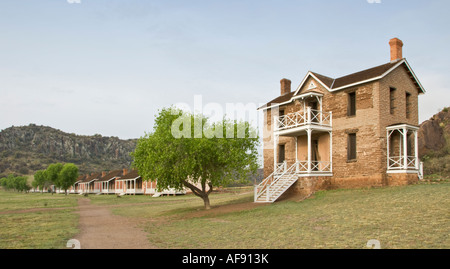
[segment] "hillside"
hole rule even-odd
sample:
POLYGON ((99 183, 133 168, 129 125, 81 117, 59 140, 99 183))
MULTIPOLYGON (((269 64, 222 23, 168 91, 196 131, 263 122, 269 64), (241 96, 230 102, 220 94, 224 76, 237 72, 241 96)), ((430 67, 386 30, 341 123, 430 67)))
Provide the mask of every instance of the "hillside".
MULTIPOLYGON (((73 162, 80 168, 81 173, 110 170, 130 167, 132 160, 129 153, 135 150, 137 139, 123 140, 116 137, 104 137, 100 135, 84 136, 66 133, 60 130, 49 127, 31 124, 27 126, 11 127, 0 131, 0 177, 10 173, 23 174, 33 174, 36 170, 44 169, 50 164, 56 162, 73 162)), ((429 175, 450 176, 450 108, 446 108, 421 124, 418 134, 419 150, 419 155, 424 164, 424 172, 429 175)))
POLYGON ((440 177, 450 177, 450 108, 444 108, 443 110, 436 114, 428 120, 424 121, 420 126, 418 137, 419 155, 424 164, 424 171, 425 175, 434 175, 440 177))
POLYGON ((132 159, 129 153, 135 150, 137 139, 126 140, 122 140, 116 137, 104 137, 100 135, 86 136, 71 134, 49 127, 31 124, 27 126, 12 127, 5 129, 0 132, 0 175, 5 175, 10 173, 25 174, 31 174, 40 169, 44 169, 50 164, 56 162, 71 162, 77 164, 81 173, 110 170, 130 167, 132 159))

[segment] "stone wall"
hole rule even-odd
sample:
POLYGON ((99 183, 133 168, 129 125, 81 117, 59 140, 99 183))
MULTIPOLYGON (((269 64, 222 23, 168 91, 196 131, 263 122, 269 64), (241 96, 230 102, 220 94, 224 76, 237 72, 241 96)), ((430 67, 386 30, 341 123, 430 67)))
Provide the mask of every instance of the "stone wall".
MULTIPOLYGON (((404 67, 400 67, 393 71, 383 79, 334 92, 327 91, 319 82, 315 82, 317 87, 314 91, 323 92, 323 112, 332 112, 333 121, 332 132, 332 147, 333 177, 318 177, 302 178, 289 190, 307 194, 310 190, 326 188, 351 188, 409 184, 417 181, 417 174, 386 174, 387 162, 386 127, 393 124, 405 123, 418 126, 418 91, 404 67), (356 160, 348 160, 347 153, 348 137, 349 133, 356 133, 356 160), (348 116, 347 110, 349 93, 356 93, 356 115, 348 116), (390 110, 390 87, 396 88, 395 95, 395 107, 393 115, 390 110), (409 118, 406 114, 406 93, 410 93, 409 118)), ((271 125, 272 117, 270 110, 265 112, 268 122, 264 130, 264 176, 266 177, 273 172, 273 141, 271 125)), ((289 166, 295 162, 295 137, 279 137, 278 145, 285 144, 285 156, 289 166)), ((302 100, 279 107, 287 114, 301 110, 302 100)), ((298 153, 300 161, 304 156, 304 144, 305 140, 302 135, 298 140, 298 153)), ((305 94, 313 78, 308 78, 300 92, 305 94)), ((322 145, 321 149, 326 150, 329 146, 322 145)), ((328 143, 327 139, 323 139, 321 143, 328 143)))

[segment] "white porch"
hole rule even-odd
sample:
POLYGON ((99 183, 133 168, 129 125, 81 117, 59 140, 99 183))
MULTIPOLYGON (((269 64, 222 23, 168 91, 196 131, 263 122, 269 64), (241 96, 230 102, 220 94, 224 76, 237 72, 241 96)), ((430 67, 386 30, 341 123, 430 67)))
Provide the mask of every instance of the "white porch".
POLYGON ((144 194, 144 192, 142 184, 142 179, 139 177, 131 179, 124 179, 116 180, 116 183, 119 188, 116 188, 115 193, 136 194, 144 194))
POLYGON ((111 180, 101 182, 102 186, 101 189, 101 193, 106 194, 114 194, 115 192, 115 184, 113 180, 116 178, 112 178, 114 179, 109 179, 111 180))
POLYGON ((400 124, 387 127, 387 173, 419 173, 420 167, 420 163, 418 155, 418 133, 419 127, 406 124, 400 124))

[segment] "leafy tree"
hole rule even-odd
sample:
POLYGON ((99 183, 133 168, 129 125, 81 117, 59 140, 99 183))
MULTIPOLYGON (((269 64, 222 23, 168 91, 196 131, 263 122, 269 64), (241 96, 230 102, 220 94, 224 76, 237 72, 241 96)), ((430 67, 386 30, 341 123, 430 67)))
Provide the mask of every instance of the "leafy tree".
POLYGON ((27 182, 27 177, 23 176, 19 176, 15 177, 13 181, 14 181, 14 189, 20 192, 25 191, 23 192, 28 192, 30 189, 30 187, 27 182))
POLYGON ((55 185, 55 188, 60 188, 61 186, 60 177, 59 175, 63 167, 63 164, 61 163, 52 163, 54 164, 50 164, 45 171, 46 177, 46 179, 54 185, 55 185))
POLYGON ((27 181, 27 177, 21 176, 17 176, 17 177, 12 174, 11 174, 6 177, 7 178, 2 178, 0 181, 1 186, 5 188, 7 190, 15 190, 19 192, 25 191, 25 192, 29 191, 31 187, 28 185, 27 181))
POLYGON ((42 193, 43 191, 43 189, 49 185, 49 181, 47 180, 46 171, 44 170, 38 170, 34 175, 34 179, 32 183, 33 187, 39 187, 39 190, 40 188, 42 193))
POLYGON ((66 196, 67 194, 67 189, 75 183, 78 177, 78 167, 75 165, 71 163, 65 163, 59 174, 59 183, 62 189, 64 189, 66 196))
POLYGON ((258 138, 255 130, 246 122, 224 120, 211 124, 205 116, 187 113, 177 109, 170 108, 161 110, 155 121, 154 133, 147 133, 139 139, 135 151, 131 154, 134 158, 133 166, 145 180, 157 179, 158 191, 169 188, 182 189, 187 186, 197 196, 203 199, 205 209, 210 209, 209 195, 214 187, 223 186, 240 181, 245 181, 257 171, 257 152, 258 138))

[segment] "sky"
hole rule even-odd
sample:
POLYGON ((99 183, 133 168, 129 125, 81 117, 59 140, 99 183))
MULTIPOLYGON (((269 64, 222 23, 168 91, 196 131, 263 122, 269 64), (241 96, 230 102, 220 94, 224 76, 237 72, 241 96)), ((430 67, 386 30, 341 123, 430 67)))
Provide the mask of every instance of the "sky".
POLYGON ((138 138, 152 131, 155 116, 159 109, 181 103, 193 108, 205 108, 210 104, 217 104, 225 110, 226 104, 242 104, 257 107, 280 95, 280 79, 289 78, 296 89, 309 70, 331 77, 339 77, 389 62, 389 40, 396 36, 404 42, 403 53, 427 92, 419 97, 419 121, 424 121, 444 107, 450 106, 449 90, 450 78, 450 31, 449 0, 443 0, 323 0, 239 0, 145 0, 0 0, 0 129, 33 124, 48 126, 70 133, 89 135, 115 136, 123 139, 138 138))

